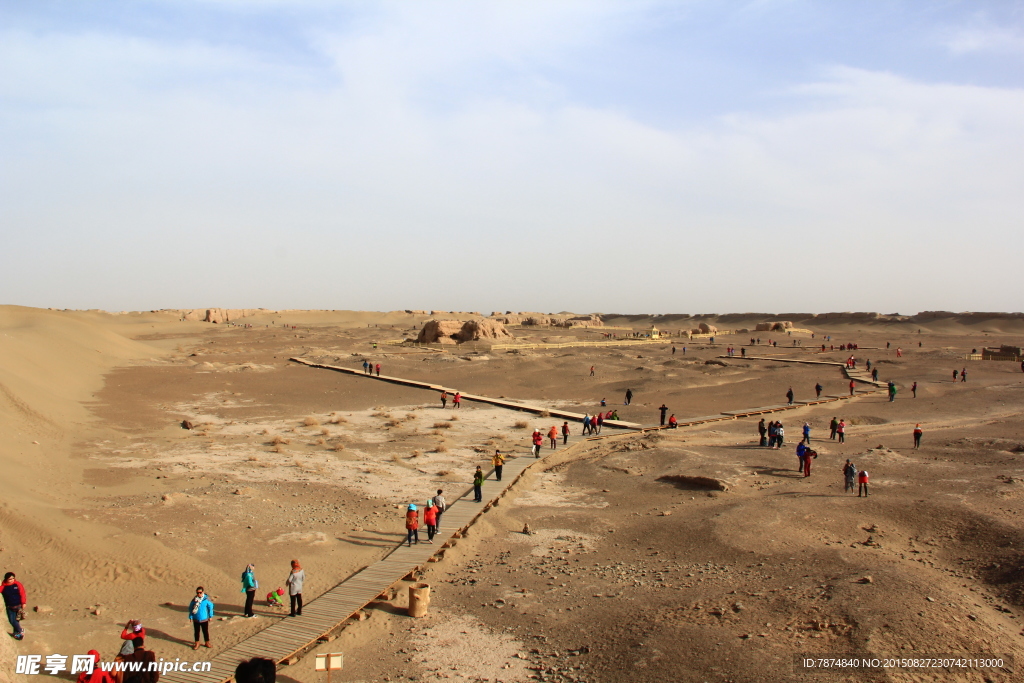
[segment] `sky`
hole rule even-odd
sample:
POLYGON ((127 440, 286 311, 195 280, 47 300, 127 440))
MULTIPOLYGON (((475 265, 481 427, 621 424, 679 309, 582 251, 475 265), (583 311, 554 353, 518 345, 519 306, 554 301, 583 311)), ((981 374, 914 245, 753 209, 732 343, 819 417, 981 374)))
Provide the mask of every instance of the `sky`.
POLYGON ((233 308, 512 310, 643 313, 1022 310, 1021 242, 1024 199, 1024 6, 1020 2, 721 0, 538 1, 114 0, 91 2, 0 1, 0 303, 43 307, 136 310, 217 306, 233 308))

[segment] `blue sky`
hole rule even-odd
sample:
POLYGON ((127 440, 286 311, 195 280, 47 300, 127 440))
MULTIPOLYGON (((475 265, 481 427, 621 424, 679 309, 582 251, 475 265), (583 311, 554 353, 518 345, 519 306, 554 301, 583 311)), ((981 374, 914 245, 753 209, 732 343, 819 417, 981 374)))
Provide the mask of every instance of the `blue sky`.
POLYGON ((292 308, 617 311, 628 312, 1020 310, 1020 227, 1024 204, 1024 8, 1013 2, 399 2, 393 3, 243 0, 71 3, 0 1, 0 272, 2 303, 115 310, 206 306, 292 308))

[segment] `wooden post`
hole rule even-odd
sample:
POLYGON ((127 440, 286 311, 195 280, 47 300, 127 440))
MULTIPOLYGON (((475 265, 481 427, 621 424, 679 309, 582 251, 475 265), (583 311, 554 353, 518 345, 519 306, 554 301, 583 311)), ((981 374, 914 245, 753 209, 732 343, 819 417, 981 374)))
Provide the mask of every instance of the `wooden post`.
POLYGON ((417 583, 409 587, 409 600, 408 615, 415 618, 426 616, 427 614, 430 601, 430 586, 426 583, 417 583))

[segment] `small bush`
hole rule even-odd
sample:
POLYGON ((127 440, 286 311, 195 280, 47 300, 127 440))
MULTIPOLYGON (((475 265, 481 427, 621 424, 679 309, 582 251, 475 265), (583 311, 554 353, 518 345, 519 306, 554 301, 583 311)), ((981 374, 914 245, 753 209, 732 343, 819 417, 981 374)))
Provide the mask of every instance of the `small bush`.
POLYGON ((545 410, 546 411, 541 411, 539 414, 540 417, 550 417, 550 412, 545 410))
POLYGON ((383 411, 387 410, 387 406, 383 405, 376 405, 378 406, 374 406, 374 410, 381 411, 383 411))
POLYGON ((392 428, 394 428, 402 426, 402 422, 400 420, 392 419, 385 423, 385 426, 392 428))
POLYGON ((449 421, 456 421, 460 418, 456 415, 454 414, 453 413, 449 419, 449 421))
POLYGON ((433 452, 438 453, 445 453, 449 451, 446 445, 442 443, 438 443, 433 450, 433 452))
POLYGON ((492 439, 491 439, 484 442, 484 445, 488 446, 492 446, 496 445, 496 441, 492 439))
POLYGON ((442 470, 437 473, 437 476, 442 477, 448 476, 448 475, 452 474, 452 470, 442 470))
POLYGON ((315 441, 315 445, 322 446, 326 445, 326 441, 323 437, 319 438, 315 441))
POLYGON ((249 462, 253 462, 258 461, 258 457, 254 455, 250 455, 247 459, 249 462))
POLYGON ((529 422, 520 420, 514 423, 513 428, 518 429, 527 429, 529 426, 529 422))
POLYGON ((411 413, 407 413, 404 419, 407 420, 413 420, 418 418, 417 414, 411 413))
POLYGON ((303 421, 303 425, 310 427, 320 426, 320 421, 315 417, 311 416, 307 416, 303 421))
POLYGON ((333 413, 330 417, 329 421, 334 424, 343 424, 348 422, 347 418, 337 413, 333 413))
POLYGON ((328 438, 331 434, 330 430, 325 427, 320 430, 320 434, 328 438))
POLYGON ((432 425, 434 429, 448 429, 453 426, 448 422, 436 422, 432 425))
POLYGON ((340 452, 345 450, 345 445, 341 443, 338 443, 329 449, 335 452, 340 452))
POLYGON ((389 419, 393 416, 390 413, 377 411, 371 414, 372 418, 373 417, 389 419))
POLYGON ((284 453, 286 452, 282 445, 279 444, 274 446, 273 451, 276 453, 284 453))
POLYGON ((291 443, 291 439, 284 437, 280 435, 275 435, 271 440, 271 445, 289 444, 291 443))
POLYGON ((429 435, 434 436, 441 436, 445 433, 440 430, 436 429, 434 429, 429 432, 429 435))
POLYGON ((420 457, 423 453, 418 449, 412 451, 412 457, 420 457))

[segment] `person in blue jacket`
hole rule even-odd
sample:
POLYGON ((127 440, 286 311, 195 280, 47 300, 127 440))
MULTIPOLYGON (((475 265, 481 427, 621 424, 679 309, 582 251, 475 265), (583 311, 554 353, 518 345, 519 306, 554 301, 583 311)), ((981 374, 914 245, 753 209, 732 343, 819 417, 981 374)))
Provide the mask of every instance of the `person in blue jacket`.
POLYGON ((254 565, 250 563, 247 566, 241 576, 242 592, 246 594, 246 599, 244 611, 244 617, 249 618, 254 617, 253 605, 258 583, 254 575, 254 565))
POLYGON ((200 632, 201 630, 205 641, 205 647, 209 648, 212 647, 210 641, 208 628, 209 622, 214 616, 214 604, 210 597, 205 594, 205 589, 201 586, 196 588, 196 595, 189 604, 189 618, 193 625, 195 642, 193 648, 198 650, 200 643, 200 632))
POLYGON ((799 463, 798 468, 798 472, 804 472, 804 459, 806 455, 807 448, 802 441, 797 444, 796 448, 796 452, 798 459, 799 463))

